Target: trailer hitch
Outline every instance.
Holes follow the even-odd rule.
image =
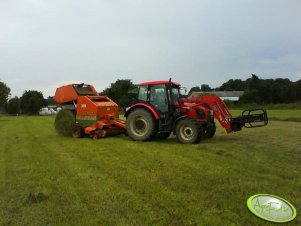
[[[235,117],[231,119],[231,127],[234,132],[237,131],[241,130],[242,127],[249,128],[259,127],[266,126],[268,123],[268,118],[267,113],[265,109],[249,109],[243,111],[241,116]]]

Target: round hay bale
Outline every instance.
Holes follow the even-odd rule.
[[[58,134],[64,136],[71,136],[71,132],[73,127],[75,124],[75,112],[70,110],[62,110],[56,115],[55,122],[55,128]]]

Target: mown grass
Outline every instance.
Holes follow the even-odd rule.
[[[89,138],[77,139],[60,137],[55,133],[53,125],[54,117],[0,117],[0,124],[0,185],[0,204],[1,212],[0,225],[211,225],[271,225],[273,224],[259,219],[250,213],[246,207],[246,201],[249,196],[259,193],[268,193],[280,196],[290,201],[299,212],[301,205],[301,138],[301,122],[270,121],[267,127],[248,129],[228,135],[220,126],[214,138],[203,141],[196,145],[180,145],[173,136],[164,141],[142,142],[135,142],[124,136],[106,138],[95,141]],[[298,214],[295,220],[283,225],[301,225],[301,218]]]

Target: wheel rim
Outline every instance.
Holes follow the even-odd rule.
[[[189,141],[187,140],[191,140],[194,136],[194,131],[190,126],[184,125],[183,125],[180,130],[180,134],[183,139]]]
[[[134,131],[136,135],[141,136],[143,136],[147,131],[147,127],[148,123],[146,119],[142,117],[138,117],[134,120],[133,127],[134,127],[133,130]]]

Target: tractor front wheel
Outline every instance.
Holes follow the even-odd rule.
[[[204,132],[204,133],[203,137],[206,138],[212,138],[215,134],[216,130],[216,126],[215,123],[210,123],[212,124],[209,124],[207,128]]]
[[[139,141],[146,141],[151,139],[156,133],[156,129],[155,122],[154,118],[150,112],[145,109],[138,108],[138,109],[133,110],[128,116],[126,122],[126,131],[129,136],[134,140]]]
[[[201,139],[202,135],[202,127],[195,121],[191,119],[186,118],[181,120],[176,124],[176,136],[179,142],[183,143],[184,144],[190,144],[199,143]]]

